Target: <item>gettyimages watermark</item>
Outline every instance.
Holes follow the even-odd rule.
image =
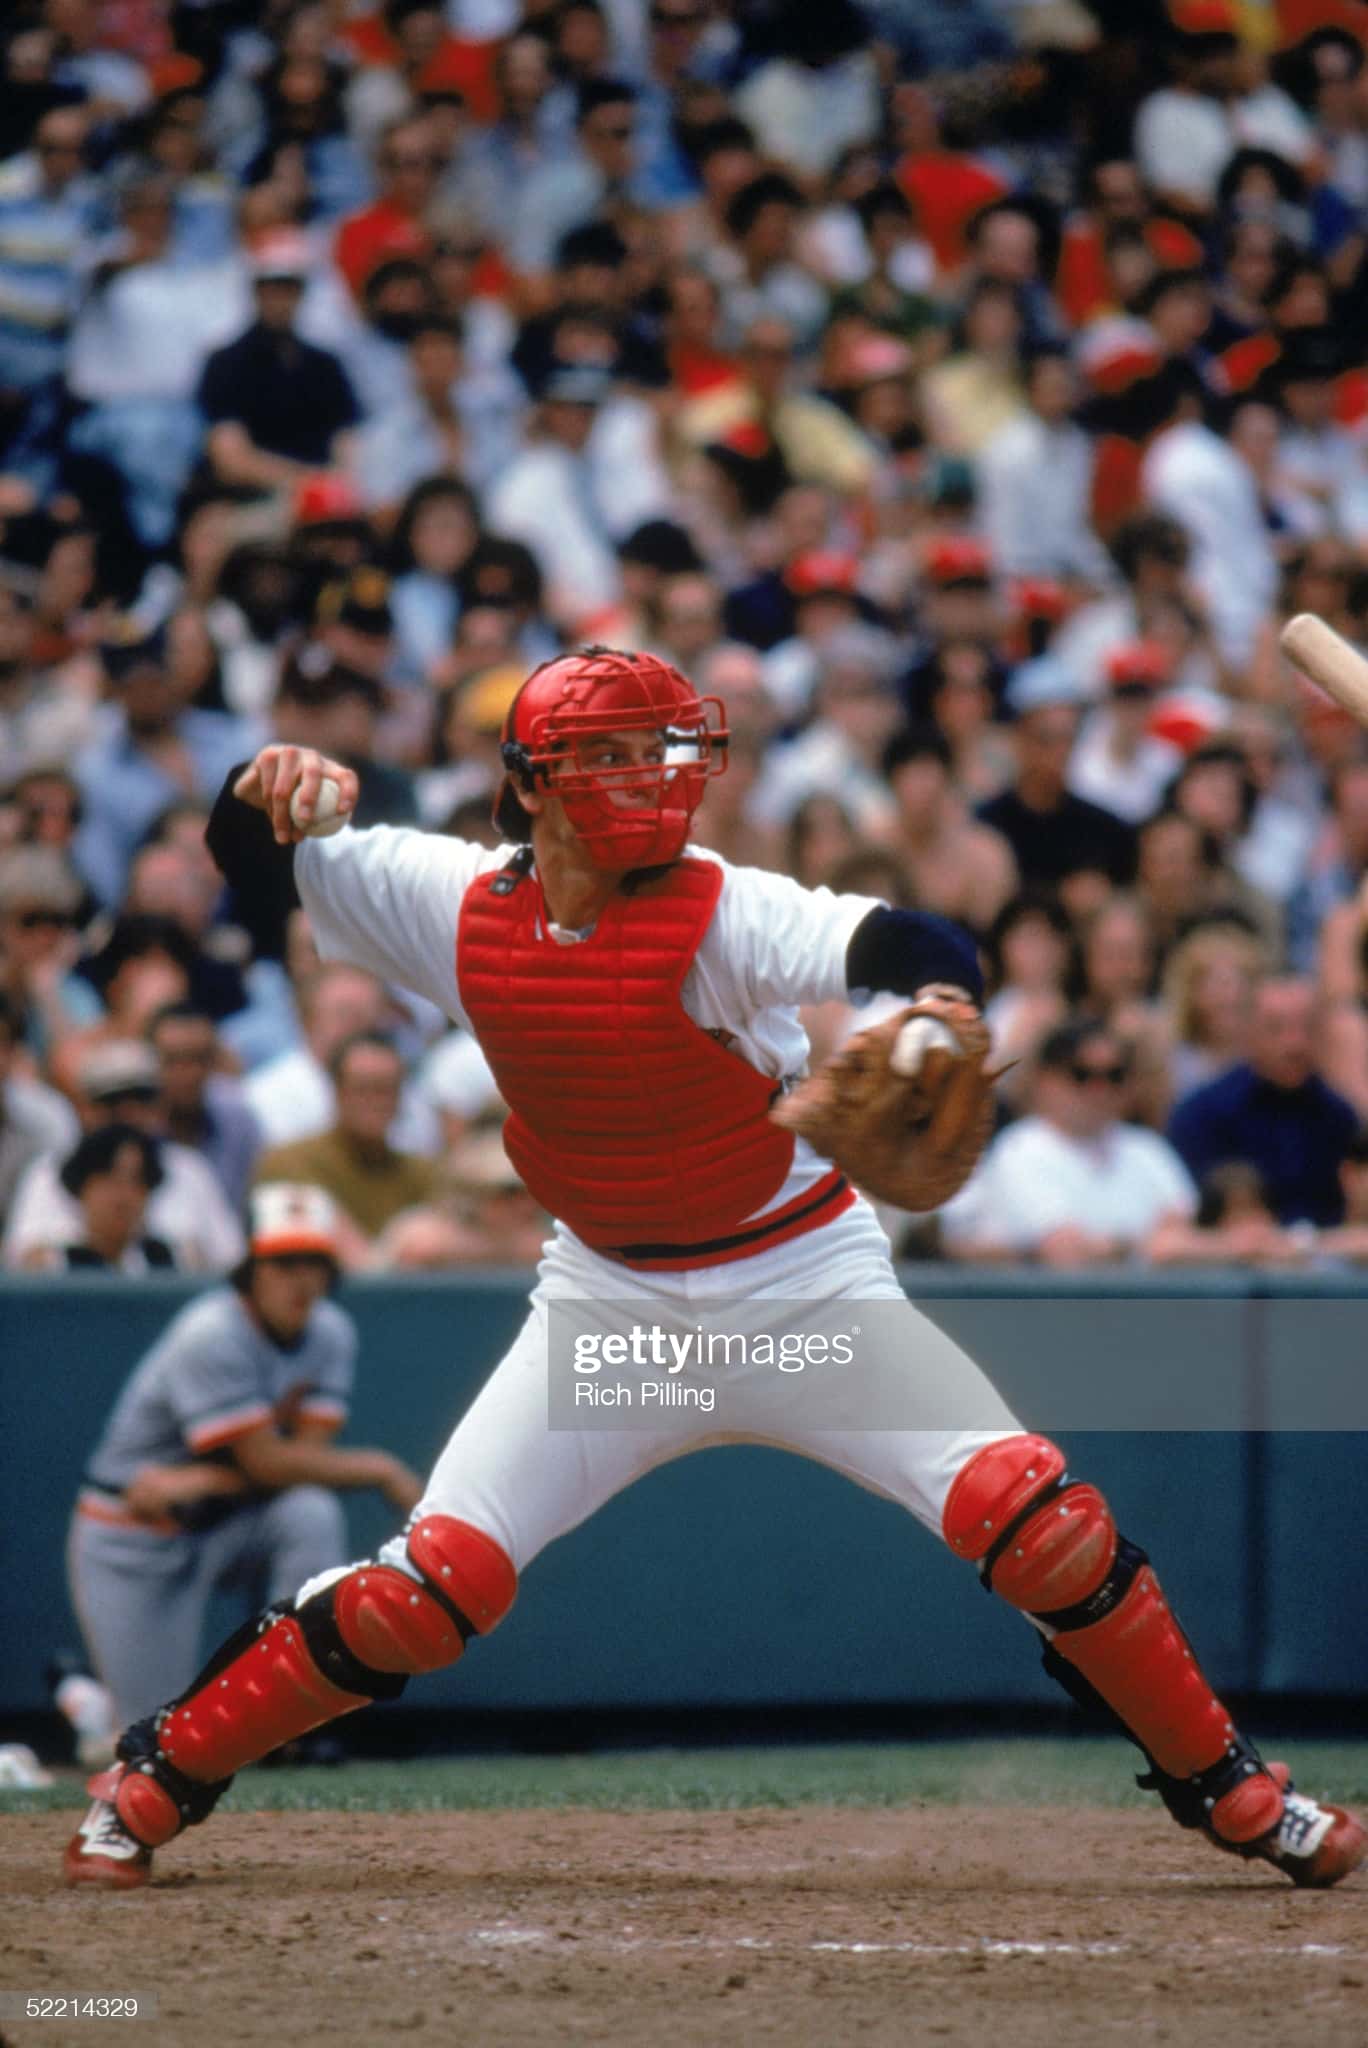
[[[997,1296],[942,1297],[917,1305],[899,1298],[830,1301],[717,1298],[707,1302],[553,1300],[547,1304],[548,1420],[552,1430],[677,1430],[682,1437],[748,1436],[778,1441],[830,1431],[958,1431],[1028,1427],[1049,1432],[1368,1431],[1368,1304],[1363,1301]]]

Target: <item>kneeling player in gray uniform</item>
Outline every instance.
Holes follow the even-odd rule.
[[[72,1522],[68,1561],[73,1602],[95,1671],[111,1694],[111,1730],[126,1724],[184,1688],[198,1668],[202,1622],[213,1591],[237,1583],[253,1605],[286,1598],[308,1579],[347,1560],[348,1541],[335,1488],[376,1487],[405,1516],[420,1499],[421,1481],[400,1460],[379,1449],[332,1447],[331,1440],[346,1418],[356,1347],[355,1327],[343,1308],[324,1298],[336,1277],[333,1206],[320,1189],[276,1183],[261,1187],[253,1198],[249,1251],[230,1282],[188,1303],[137,1367],[118,1400],[90,1461]]]

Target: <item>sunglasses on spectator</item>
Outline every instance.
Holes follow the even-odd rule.
[[[70,142],[40,139],[35,146],[38,156],[68,156],[79,157],[83,152],[83,144],[74,141]]]
[[[415,170],[424,171],[438,171],[442,166],[442,159],[434,153],[414,153],[387,154],[382,161],[383,168],[393,171]]]
[[[69,913],[46,907],[33,907],[15,912],[15,923],[23,930],[35,930],[45,927],[74,928],[75,918]]]
[[[704,17],[701,11],[692,9],[684,10],[676,10],[654,6],[650,10],[649,16],[652,26],[663,29],[684,29],[696,27],[702,24]]]
[[[1084,1062],[1073,1062],[1070,1068],[1071,1077],[1080,1086],[1100,1082],[1113,1086],[1123,1085],[1129,1077],[1129,1067],[1123,1062],[1103,1066]]]
[[[611,124],[598,123],[592,131],[600,139],[615,141],[627,141],[632,139],[634,132],[633,125],[629,122]]]
[[[139,1086],[123,1088],[102,1093],[93,1099],[98,1107],[115,1107],[126,1104],[149,1105],[157,1103],[160,1099],[160,1091],[154,1087]]]

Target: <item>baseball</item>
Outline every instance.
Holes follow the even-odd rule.
[[[890,1068],[901,1077],[912,1077],[918,1073],[925,1057],[931,1050],[942,1050],[957,1058],[963,1049],[953,1031],[938,1018],[921,1016],[910,1018],[900,1031],[890,1054]]]
[[[299,808],[300,793],[297,789],[291,800],[290,815],[292,823],[308,837],[320,837],[329,836],[341,830],[348,821],[347,816],[339,811],[340,789],[336,779],[324,777],[317,790],[312,819],[302,817]]]

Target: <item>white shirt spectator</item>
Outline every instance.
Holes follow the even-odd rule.
[[[169,259],[134,265],[85,298],[70,339],[66,381],[75,395],[94,404],[134,398],[193,399],[206,355],[235,338],[244,325],[239,264],[189,266]]]
[[[789,58],[774,59],[758,69],[735,95],[736,112],[753,128],[762,154],[776,159],[802,173],[820,177],[830,170],[843,150],[851,144],[873,140],[880,128],[880,91],[876,58],[864,49],[817,68]]]
[[[1072,1227],[1136,1244],[1166,1215],[1195,1213],[1196,1189],[1175,1150],[1155,1132],[1119,1122],[1093,1141],[1070,1138],[1045,1118],[1030,1116],[1009,1127],[991,1146],[971,1180],[940,1214],[945,1242],[968,1252],[975,1244],[1006,1246],[1028,1255],[1055,1230]]]
[[[164,1180],[148,1197],[145,1214],[145,1232],[169,1245],[180,1268],[224,1273],[244,1256],[246,1240],[213,1169],[196,1151],[165,1141],[159,1148]],[[17,1186],[3,1241],[3,1264],[11,1269],[24,1266],[29,1252],[41,1248],[63,1248],[85,1242],[84,1218],[78,1201],[60,1184],[61,1153],[46,1153],[33,1161]]]
[[[1141,482],[1145,502],[1173,516],[1184,527],[1192,544],[1191,577],[1203,599],[1222,653],[1234,664],[1246,662],[1252,654],[1257,633],[1269,613],[1277,589],[1278,567],[1254,479],[1247,465],[1214,432],[1198,422],[1186,422],[1164,430],[1149,448],[1142,465]]]
[[[577,455],[559,441],[541,440],[529,445],[491,486],[486,507],[491,530],[523,541],[537,558],[548,583],[550,608],[572,621],[614,604],[620,596],[620,572],[614,544],[648,518],[671,516],[672,490],[659,454],[654,415],[643,401],[618,397],[601,407],[583,452]]]
[[[1112,750],[1113,717],[1107,708],[1100,708],[1087,719],[1073,754],[1068,775],[1068,787],[1075,794],[1102,806],[1132,825],[1142,823],[1157,811],[1167,788],[1181,765],[1184,756],[1176,746],[1156,738],[1145,738],[1130,759],[1118,759]]]
[[[1208,205],[1214,198],[1220,175],[1231,155],[1240,147],[1268,148],[1295,165],[1305,164],[1316,150],[1314,131],[1289,96],[1276,86],[1266,84],[1239,100],[1227,103],[1205,95],[1169,88],[1160,89],[1141,102],[1134,128],[1135,156],[1146,182],[1160,192],[1182,192]]]
[[[1090,437],[1073,423],[1051,426],[1033,412],[1022,415],[994,435],[976,462],[982,526],[999,570],[1011,576],[1076,578],[1104,586],[1115,577],[1110,558],[1090,524],[1094,449]]]

